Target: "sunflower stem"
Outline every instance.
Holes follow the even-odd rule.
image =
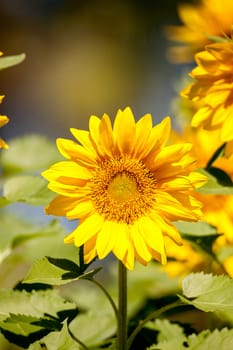
[[[83,349],[88,350],[88,347],[79,339],[72,333],[68,325],[68,332],[72,339],[83,348]]]
[[[119,311],[118,324],[117,345],[117,350],[126,350],[127,348],[127,270],[123,263],[119,260],[118,269],[118,313]]]
[[[87,280],[92,282],[101,289],[109,301],[113,309],[114,313],[116,317],[117,323],[119,319],[119,313],[116,305],[113,299],[109,293],[102,284],[95,280],[96,279],[89,278],[91,279],[87,279]]]

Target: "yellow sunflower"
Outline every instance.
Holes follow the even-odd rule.
[[[188,274],[194,272],[202,271],[209,272],[213,272],[213,269],[216,273],[219,267],[207,253],[205,253],[187,241],[183,239],[183,245],[177,250],[173,241],[166,237],[165,238],[166,249],[168,261],[166,265],[162,266],[162,270],[166,272],[170,277],[178,277],[182,278]]]
[[[9,122],[9,118],[6,116],[4,116],[0,115],[0,127],[1,127],[8,123]],[[7,143],[2,139],[0,137],[0,148],[2,148],[7,149],[8,147]],[[0,103],[1,103],[4,97],[5,96],[0,96]]]
[[[233,195],[206,194],[197,192],[196,191],[195,196],[203,204],[202,211],[204,220],[210,224],[217,227],[219,233],[224,233],[224,241],[233,244],[233,214],[232,210],[233,206]],[[197,168],[205,168],[213,154],[221,145],[220,131],[209,132],[200,128],[196,129],[187,128],[183,132],[183,134],[172,133],[172,140],[174,143],[189,142],[193,144],[193,153],[197,160],[196,165]],[[223,156],[216,159],[212,165],[225,171],[233,181],[233,156],[229,157]]]
[[[197,66],[189,74],[196,80],[180,93],[181,95],[188,98],[193,101],[200,103],[199,108],[192,118],[192,127],[202,127],[207,130],[212,130],[221,129],[221,141],[224,142],[233,141],[233,120],[232,116],[233,112],[233,41],[231,41],[207,45],[206,50],[201,52],[196,55]]]
[[[182,45],[171,48],[169,58],[176,62],[183,62],[193,60],[193,55],[197,52],[203,50],[205,46],[210,42],[210,37],[224,37],[230,35],[233,22],[233,0],[201,0],[196,4],[180,4],[178,7],[178,15],[183,25],[175,26],[169,26],[166,30],[168,38],[173,41],[180,42]]]
[[[216,227],[218,232],[222,235],[215,241],[213,249],[217,255],[224,248],[233,246],[233,195],[205,194],[196,192],[195,196],[202,204],[203,220],[208,223]],[[184,241],[183,245],[179,250],[175,250],[173,241],[169,240],[166,245],[167,249],[167,258],[173,259],[166,265],[165,269],[171,276],[186,275],[191,272],[202,270],[208,272],[212,271],[219,272],[219,266],[213,263],[211,258],[206,254],[193,248],[191,244]],[[218,130],[211,132],[199,128],[195,129],[186,127],[180,135],[174,131],[171,134],[171,139],[173,143],[180,143],[189,142],[193,144],[193,156],[197,158],[196,167],[205,167],[215,151],[221,146],[220,132]],[[226,157],[224,156],[217,159],[213,164],[213,166],[224,170],[233,181],[233,166],[232,157]],[[232,258],[223,263],[228,272]],[[233,269],[230,270],[233,277]]]
[[[65,216],[69,219],[80,219],[79,224],[75,230],[65,238],[65,243],[73,243],[78,247],[84,245],[84,258],[86,263],[90,262],[94,257],[105,258],[111,251],[129,269],[133,269],[135,257],[140,263],[145,265],[153,258],[164,264],[166,259],[164,236],[168,236],[179,245],[182,244],[180,236],[172,222],[176,220],[197,221],[201,216],[200,203],[193,197],[194,188],[200,186],[207,180],[201,174],[192,171],[194,159],[190,154],[192,144],[182,144],[165,146],[170,132],[170,118],[166,117],[161,123],[153,127],[151,114],[146,114],[136,123],[131,109],[128,107],[118,111],[113,126],[108,115],[104,114],[101,119],[95,116],[91,116],[88,131],[71,128],[70,131],[78,142],[59,138],[57,144],[59,151],[67,160],[55,164],[42,174],[49,182],[49,188],[59,194],[49,205],[46,209],[47,214]]]

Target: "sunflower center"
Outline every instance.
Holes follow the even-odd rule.
[[[107,220],[130,224],[137,220],[139,217],[148,213],[155,204],[156,181],[153,175],[141,161],[129,158],[130,157],[119,157],[104,161],[105,162],[101,163],[90,183],[91,189],[91,198],[94,204],[96,211]]]
[[[134,198],[138,195],[137,184],[134,178],[132,178],[128,175],[124,173],[120,173],[115,176],[109,184],[108,189],[108,193],[111,198],[116,201],[120,203]]]

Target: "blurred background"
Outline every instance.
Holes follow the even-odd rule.
[[[1,114],[8,114],[11,122],[0,131],[7,138],[32,133],[39,133],[53,138],[70,136],[69,127],[87,128],[89,116],[93,114],[100,116],[106,111],[113,119],[118,108],[131,107],[137,118],[148,112],[152,113],[155,123],[168,114],[172,116],[170,99],[178,94],[175,87],[184,67],[170,63],[166,57],[166,50],[169,44],[164,33],[164,25],[179,24],[177,13],[177,0],[97,0],[1,0],[0,7],[1,39],[0,49],[6,56],[26,52],[26,60],[17,66],[1,71],[1,83],[0,94],[7,95],[1,107]]]

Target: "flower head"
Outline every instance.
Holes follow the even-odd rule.
[[[182,43],[183,45],[177,46],[171,49],[171,59],[180,62],[193,60],[193,54],[204,49],[203,48],[210,42],[211,37],[222,37],[229,36],[233,22],[233,4],[232,0],[201,0],[196,4],[181,4],[178,8],[178,14],[183,24],[178,26],[170,26],[167,28],[167,32],[169,39]]]
[[[181,95],[194,101],[198,101],[200,103],[200,107],[194,115],[192,121],[192,127],[202,127],[207,130],[212,130],[221,129],[221,141],[226,142],[233,140],[233,120],[232,116],[233,110],[233,40],[220,43],[212,44],[206,46],[206,50],[199,53],[196,56],[197,67],[194,68],[190,74],[195,80],[192,84],[182,91]]]
[[[233,240],[233,214],[232,210],[233,204],[233,195],[211,194],[206,194],[196,191],[195,196],[202,204],[203,220],[208,223],[216,227],[217,232],[220,234],[212,248],[217,255],[223,249],[230,247],[232,250]],[[219,265],[213,262],[209,254],[204,253],[201,249],[192,245],[183,239],[183,246],[179,249],[174,249],[174,243],[167,238],[167,257],[170,259],[164,269],[170,276],[177,276],[186,275],[191,272],[198,271],[212,272],[219,273]],[[197,160],[196,164],[196,168],[205,167],[215,151],[222,145],[219,130],[211,132],[200,128],[196,129],[188,127],[181,133],[177,134],[174,130],[171,135],[171,139],[173,143],[179,143],[190,142],[194,145],[192,151]],[[223,156],[216,159],[212,165],[217,168],[221,169],[227,173],[229,177],[233,180],[233,168],[232,157]],[[231,258],[227,263],[233,260]],[[232,267],[231,274],[232,276]]]
[[[228,195],[220,194],[206,194],[196,191],[195,196],[202,204],[203,219],[208,223],[216,227],[217,231],[222,234],[217,240],[217,245],[233,244],[233,214],[232,210],[233,204],[233,195],[227,194]],[[173,132],[172,138],[173,142],[193,142],[193,153],[197,160],[196,165],[198,167],[205,167],[215,151],[221,146],[221,139],[219,129],[213,132],[209,132],[200,128],[196,129],[187,128],[179,135]],[[223,156],[216,159],[212,165],[213,167],[221,169],[228,175],[231,180],[233,180],[233,155],[229,156]]]
[[[0,115],[0,127],[1,127],[8,123],[9,122],[9,118],[6,116]],[[4,140],[0,138],[0,148],[2,148],[7,149],[8,147],[7,143]],[[1,103],[4,97],[5,96],[0,96],[0,103]]]
[[[71,132],[79,144],[75,141],[64,139],[58,139],[57,144],[59,151],[67,160],[52,165],[43,175],[49,182],[49,188],[59,194],[49,205],[45,210],[49,214],[65,216],[69,219],[81,219],[76,229],[65,238],[65,243],[73,243],[78,247],[84,245],[84,258],[87,263],[97,256],[101,259],[107,256],[111,252],[129,268],[133,270],[135,258],[145,265],[153,258],[162,263],[166,263],[164,236],[168,236],[180,246],[181,242],[181,237],[171,222],[177,220],[197,221],[201,215],[200,204],[193,196],[195,187],[201,186],[205,180],[202,175],[191,171],[195,160],[190,154],[191,144],[182,144],[165,146],[170,132],[170,117],[165,118],[159,125],[152,127],[152,118],[150,114],[145,115],[136,123],[130,107],[117,112],[113,127],[107,113],[100,119],[95,116],[90,117],[89,132],[72,128]]]

